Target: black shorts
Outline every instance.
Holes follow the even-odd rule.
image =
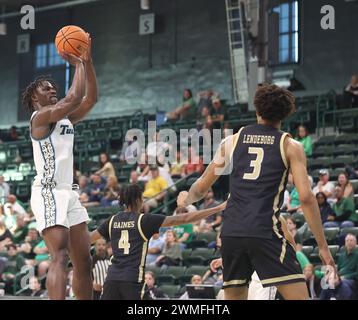
[[[222,245],[221,250],[223,262],[223,275],[224,281],[223,288],[231,287],[248,286],[251,280],[251,276],[255,270],[264,288],[266,287],[305,281],[301,268],[297,260],[295,250],[289,242],[284,238],[280,238],[274,234],[272,239],[268,239],[245,237],[222,237]]]
[[[144,288],[145,284],[143,282],[142,284],[134,282],[130,282],[110,280],[106,280],[104,284],[103,291],[101,298],[101,300],[142,300],[144,293]]]

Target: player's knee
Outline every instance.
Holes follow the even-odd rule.
[[[75,261],[73,261],[73,264],[74,270],[81,272],[91,271],[92,263],[92,258],[89,252],[83,252],[81,255],[77,256]]]
[[[58,250],[52,254],[52,263],[57,265],[61,265],[62,266],[67,267],[67,266],[69,259],[69,254],[67,249],[60,249]]]

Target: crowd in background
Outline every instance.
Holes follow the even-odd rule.
[[[21,294],[36,296],[46,296],[44,289],[44,279],[51,259],[41,235],[37,232],[33,214],[10,191],[9,186],[0,175],[0,276],[0,290],[2,282],[6,294],[13,294],[15,285],[20,279],[16,276],[27,267],[32,268],[34,274],[29,280],[29,287]],[[124,145],[119,154],[120,165],[125,165],[127,161],[137,157],[140,151],[141,164],[134,164],[125,183],[139,184],[143,187],[145,201],[144,212],[148,212],[161,205],[167,193],[175,190],[175,181],[188,176],[200,176],[205,168],[202,159],[194,148],[189,147],[187,154],[177,153],[177,160],[169,164],[162,161],[165,152],[171,146],[160,141],[157,134],[145,150],[141,150],[135,137]],[[321,282],[324,275],[316,270],[302,251],[302,246],[312,244],[311,234],[306,222],[297,229],[297,215],[303,215],[298,193],[290,176],[281,210],[287,213],[287,226],[297,242],[297,250],[302,269],[306,279],[311,298],[332,299],[348,299],[357,296],[358,268],[358,253],[356,249],[357,239],[355,235],[350,233],[337,239],[337,243],[343,248],[338,260],[338,277],[325,280],[330,284],[335,284],[336,289],[322,289]],[[213,232],[217,234],[217,240],[207,244],[209,248],[214,248],[219,254],[221,242],[219,237],[222,220],[222,214],[217,214],[194,224],[188,224],[170,228],[163,228],[150,239],[146,264],[164,269],[171,266],[179,266],[183,264],[183,250],[191,248],[191,244],[198,234]],[[349,179],[352,175],[348,168],[339,175],[337,181],[331,181],[328,170],[322,168],[319,173],[319,180],[315,185],[311,177],[311,186],[319,207],[324,228],[337,227],[343,229],[358,226],[358,216],[355,210],[353,186]],[[121,187],[117,177],[118,172],[106,153],[100,153],[99,158],[99,167],[89,176],[75,170],[75,178],[81,203],[86,207],[101,207],[118,206],[118,197]],[[226,111],[217,94],[211,90],[199,93],[195,102],[191,90],[185,89],[183,97],[183,104],[167,115],[168,121],[174,121],[197,118],[198,128],[219,129],[226,119]],[[95,244],[93,256],[94,294],[95,298],[99,298],[103,285],[111,254],[111,247],[102,239]],[[213,207],[223,200],[217,198],[212,188],[199,205],[175,210],[173,215]],[[222,274],[213,272],[209,267],[205,275],[194,275],[190,282],[194,284],[212,284],[219,287],[222,285]],[[155,275],[151,272],[146,272],[145,279],[148,288],[145,294],[146,299],[163,298],[167,297],[155,284]],[[313,152],[313,142],[305,126],[298,126],[296,138],[302,144],[307,157],[311,157]],[[68,279],[68,296],[73,297],[71,285],[73,275],[70,271]],[[187,293],[183,292],[181,299],[188,298]],[[11,134],[15,137],[16,127]]]

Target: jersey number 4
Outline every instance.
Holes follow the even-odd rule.
[[[121,236],[118,243],[118,248],[124,250],[124,254],[129,254],[130,243],[129,242],[129,235],[128,230],[122,230],[121,232]]]
[[[256,155],[256,159],[251,161],[250,163],[250,167],[253,167],[253,172],[249,173],[245,173],[243,176],[243,179],[248,180],[256,180],[259,176],[261,171],[261,167],[264,156],[264,152],[263,148],[253,147],[249,147],[248,152],[249,154],[253,154]]]

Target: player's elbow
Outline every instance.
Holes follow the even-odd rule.
[[[307,191],[300,194],[299,198],[301,205],[305,206],[306,205],[310,205],[316,202],[316,199],[312,191],[310,190]]]

